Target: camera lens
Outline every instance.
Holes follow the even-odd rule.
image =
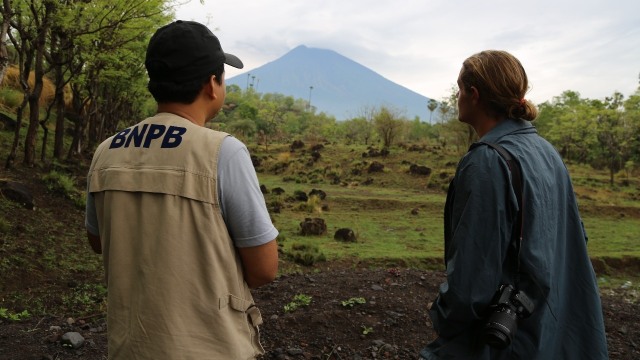
[[[484,327],[483,338],[484,342],[494,348],[503,349],[510,345],[513,335],[517,329],[517,318],[515,312],[508,308],[504,308],[496,311],[497,312],[492,313]]]

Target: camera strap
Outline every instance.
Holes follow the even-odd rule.
[[[511,184],[515,193],[519,208],[514,234],[518,236],[515,242],[516,252],[516,280],[519,279],[520,269],[520,252],[523,239],[524,210],[523,186],[521,169],[518,161],[505,149],[500,145],[496,143],[484,142],[477,142],[474,147],[483,144],[487,145],[497,151],[498,153],[506,162],[512,175],[512,179]]]

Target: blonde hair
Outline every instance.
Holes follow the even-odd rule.
[[[480,95],[480,101],[486,105],[488,110],[495,115],[516,119],[531,121],[537,117],[538,112],[534,104],[524,98],[528,88],[528,79],[525,71],[519,60],[507,52],[498,50],[486,50],[471,56],[464,61],[460,78],[463,86],[468,90],[472,87],[476,88]]]

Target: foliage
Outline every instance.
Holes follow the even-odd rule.
[[[364,325],[361,326],[362,330],[362,335],[369,335],[367,334],[373,333],[373,327],[369,327]]]
[[[24,96],[23,93],[15,89],[6,87],[2,87],[0,90],[0,109],[15,112],[22,101]]]
[[[285,253],[288,258],[295,263],[306,266],[310,266],[318,262],[322,262],[326,261],[326,257],[317,245],[304,244],[300,243],[293,243],[291,246],[289,251]]]
[[[75,183],[73,179],[67,175],[54,170],[44,176],[42,180],[46,183],[47,187],[51,192],[62,195],[66,198],[74,202],[74,203],[78,208],[83,209],[86,201],[86,196],[84,191],[80,191],[75,187]]]
[[[364,304],[366,303],[366,299],[362,297],[353,297],[347,300],[341,301],[341,305],[344,307],[348,307],[351,308],[358,304]]]
[[[311,195],[313,196],[308,197],[307,201],[299,205],[299,210],[309,213],[322,213],[322,202],[319,196],[315,195]]]
[[[62,295],[62,302],[63,306],[78,313],[87,313],[94,310],[96,306],[102,308],[106,308],[106,302],[107,290],[105,286],[101,284],[82,284],[75,287]]]
[[[540,104],[540,114],[535,123],[540,133],[556,147],[565,161],[572,161],[591,165],[596,169],[605,168],[609,170],[609,183],[613,187],[615,173],[632,165],[639,160],[640,135],[640,112],[639,107],[640,95],[638,91],[624,102],[624,95],[617,92],[601,101],[582,98],[578,92],[572,91],[566,91],[552,101]]]
[[[0,319],[6,319],[12,321],[18,321],[22,320],[27,319],[32,316],[31,315],[27,310],[23,310],[23,311],[19,313],[15,313],[10,311],[6,308],[0,308]]]
[[[375,127],[379,136],[382,140],[385,148],[391,147],[397,139],[401,137],[404,133],[406,120],[400,116],[398,111],[383,106],[374,116]]]
[[[295,295],[292,301],[287,304],[284,305],[284,311],[287,312],[291,312],[301,307],[305,307],[310,305],[312,300],[312,297],[308,295],[302,294],[298,294],[296,295]]]

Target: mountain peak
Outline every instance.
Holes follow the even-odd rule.
[[[309,47],[305,45],[299,45],[279,58],[262,66],[248,72],[257,79],[255,90],[261,93],[278,93],[303,99],[309,99],[318,112],[323,112],[335,116],[337,120],[344,120],[359,116],[365,107],[387,106],[401,111],[410,119],[419,116],[424,122],[429,120],[427,105],[429,99],[389,80],[360,64],[332,50]],[[229,85],[233,84],[243,87],[247,86],[246,73],[226,79]]]

